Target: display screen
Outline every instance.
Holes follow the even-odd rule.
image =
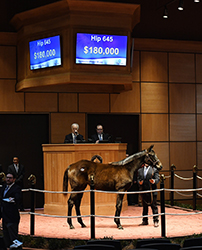
[[[30,69],[33,70],[43,68],[52,67],[61,65],[61,55],[60,40],[60,36],[58,35],[56,36],[42,39],[29,42],[30,54]]]
[[[111,65],[126,66],[127,52],[127,36],[113,35],[93,34],[81,33],[77,33],[76,42],[76,64],[84,64],[107,65]]]

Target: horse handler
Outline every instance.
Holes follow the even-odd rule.
[[[139,185],[141,191],[154,190],[157,188],[157,185],[159,181],[159,174],[158,170],[154,167],[152,167],[145,163],[138,171],[137,177],[137,181]],[[145,193],[141,194],[143,210],[143,216],[148,215],[148,207],[151,206],[153,214],[158,214],[157,199],[157,192],[152,192],[154,193]],[[158,227],[159,225],[159,220],[158,216],[153,216],[154,226],[154,227]],[[148,225],[148,217],[143,217],[142,223],[139,225]]]

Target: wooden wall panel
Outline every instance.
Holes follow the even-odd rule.
[[[202,169],[202,142],[197,142],[197,164],[198,168]]]
[[[177,170],[192,170],[193,166],[196,165],[196,143],[194,142],[171,142],[170,145],[170,164],[174,164],[176,166]]]
[[[14,78],[15,80],[16,76],[16,47],[14,46],[0,46],[0,78],[10,78],[8,79]]]
[[[164,83],[142,83],[141,86],[141,112],[146,113],[168,113],[168,84]]]
[[[75,122],[79,124],[80,128],[79,129],[79,133],[83,135],[85,139],[85,130],[86,132],[85,123],[85,114],[80,113],[52,113],[51,116],[51,143],[63,143],[66,135],[70,133],[71,133],[71,124]]]
[[[162,82],[166,82],[168,81],[167,68],[167,53],[163,52],[141,52],[141,81],[145,81]]]
[[[36,112],[36,111],[41,112],[57,112],[58,108],[57,107],[57,94],[55,93],[25,93],[25,111]]]
[[[27,51],[27,53],[24,53],[25,51],[24,47],[25,48],[27,49],[25,50],[28,50],[28,46],[27,47],[28,42],[23,39],[19,41],[18,42],[17,54],[21,56],[18,56],[17,59],[17,64],[20,65],[25,65],[29,63],[29,52]],[[17,76],[17,80],[18,82],[24,79],[25,79],[26,75],[25,76],[26,69],[25,71],[26,67],[27,66],[21,67],[23,66],[19,67],[18,66]],[[29,69],[28,71],[30,71],[30,66]]]
[[[147,149],[149,146],[154,145],[154,148],[153,148],[158,157],[161,162],[163,166],[163,171],[168,170],[170,169],[169,162],[169,143],[163,143],[165,142],[159,143],[153,142],[155,143],[149,142],[151,143],[142,143],[142,150],[145,149]]]
[[[197,141],[202,141],[202,128],[201,130],[202,126],[202,115],[197,115]]]
[[[176,53],[170,53],[169,56],[169,81],[171,82],[175,82],[190,83],[195,82],[195,75],[194,58],[194,54]]]
[[[202,69],[201,71],[202,65],[202,54],[196,54],[196,83],[202,83]]]
[[[0,37],[1,45],[5,45],[7,46],[11,45],[16,46],[17,44],[17,33],[15,32],[0,32]]]
[[[136,50],[149,51],[156,51],[175,52],[180,53],[178,52],[186,53],[184,52],[191,53],[202,53],[202,49],[201,42],[195,41],[188,41],[176,40],[156,39],[151,38],[151,39],[140,38],[136,38],[134,39],[135,45],[136,46],[134,46]]]
[[[201,84],[197,84],[196,87],[196,94],[197,102],[196,100],[197,113],[202,113],[202,85]]]
[[[133,83],[132,86],[132,90],[118,94],[111,94],[110,97],[110,106],[111,112],[138,112],[139,114],[140,110],[140,84],[138,83]]]
[[[0,80],[0,111],[24,111],[24,93],[16,93],[15,91],[15,87],[16,81],[14,80]]]
[[[138,81],[136,82],[140,81],[140,67],[139,62],[140,52],[138,51],[134,51],[133,54],[133,60],[132,75],[132,81]]]
[[[168,115],[166,114],[142,114],[141,119],[142,117],[142,142],[147,141],[168,141]]]
[[[171,114],[170,117],[170,140],[173,141],[195,141],[196,139],[196,128],[195,115],[189,114]]]
[[[109,94],[79,94],[79,112],[109,112]]]
[[[170,109],[170,113],[195,113],[195,105],[196,107],[195,100],[195,85],[193,84],[171,84],[169,85]]]
[[[75,93],[59,93],[59,112],[77,112],[78,110],[78,103],[77,94]]]

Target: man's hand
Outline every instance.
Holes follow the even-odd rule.
[[[143,184],[143,180],[141,180],[140,182],[139,180],[139,185],[142,185]]]
[[[9,202],[15,202],[14,197],[9,197]]]
[[[151,179],[149,180],[151,184],[154,184],[155,182],[155,180],[153,179]]]

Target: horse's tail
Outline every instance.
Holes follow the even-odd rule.
[[[63,182],[63,190],[64,192],[68,191],[68,169],[70,168],[67,168],[64,173]],[[65,192],[64,195],[67,195]]]

